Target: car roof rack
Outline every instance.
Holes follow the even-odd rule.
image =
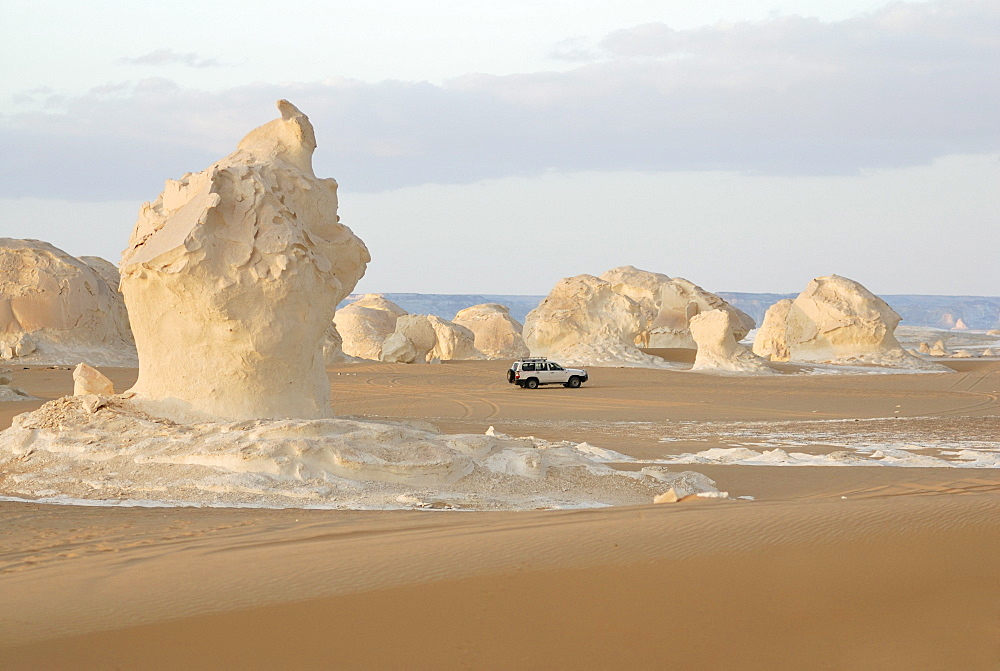
[[[521,357],[520,361],[528,362],[532,362],[547,361],[547,357]]]

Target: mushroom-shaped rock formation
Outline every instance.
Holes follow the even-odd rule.
[[[469,307],[459,311],[453,320],[454,324],[467,328],[474,334],[474,347],[490,359],[515,359],[530,354],[522,336],[523,326],[511,317],[508,307],[494,303],[487,303]]]
[[[104,276],[106,269],[99,270],[43,241],[0,238],[0,356],[7,359],[18,357],[30,363],[67,364],[85,358],[100,365],[135,365],[135,352],[124,303],[117,289],[117,278],[112,285]]]
[[[840,276],[814,278],[800,295],[793,300],[781,300],[769,309],[754,341],[753,350],[756,355],[779,361],[789,360],[847,364],[863,364],[938,370],[938,366],[922,360],[906,352],[892,334],[901,318],[885,302],[857,282]]]
[[[362,298],[339,309],[335,316],[339,331],[343,339],[343,352],[347,355],[363,359],[381,360],[383,341],[395,331],[397,318],[407,314],[407,312],[394,303],[377,294],[366,294]]]
[[[386,362],[401,363],[419,363],[444,360],[471,360],[485,358],[474,346],[474,334],[468,329],[433,315],[403,315],[397,319],[396,330],[383,342],[381,360]]]
[[[612,283],[587,274],[560,280],[545,299],[527,315],[524,327],[524,338],[532,356],[552,358],[564,363],[597,366],[670,367],[664,360],[642,353],[636,345],[636,339],[645,330],[645,322],[640,305],[626,295],[616,292]]]
[[[693,316],[690,321],[690,331],[698,347],[696,358],[692,370],[725,374],[770,374],[774,372],[765,361],[752,353],[749,348],[739,344],[733,336],[732,314],[725,310],[716,309]]]
[[[324,337],[338,304],[363,276],[370,257],[364,243],[339,221],[336,180],[316,178],[310,161],[316,145],[312,124],[296,107],[284,100],[277,103],[282,116],[248,133],[234,152],[201,172],[168,181],[156,202],[144,204],[121,263],[122,286],[139,355],[139,377],[133,389],[134,401],[148,413],[180,421],[199,419],[318,418],[332,415],[323,352]]]

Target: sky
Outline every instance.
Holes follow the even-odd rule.
[[[661,0],[490,2],[440,0],[133,3],[0,0],[0,237],[41,238],[75,255],[98,255],[117,262],[143,202],[155,200],[167,179],[201,170],[231,152],[249,130],[276,117],[275,100],[288,98],[310,117],[316,129],[315,172],[338,180],[342,221],[366,242],[373,258],[357,292],[546,294],[560,278],[628,264],[693,281],[711,291],[798,292],[815,276],[843,274],[882,294],[1000,295],[1000,1],[886,2],[882,0]]]

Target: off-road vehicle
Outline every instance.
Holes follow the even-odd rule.
[[[545,358],[533,358],[522,358],[514,362],[507,373],[508,382],[524,388],[535,389],[540,385],[549,384],[562,384],[567,387],[577,388],[589,378],[587,371],[580,369],[564,368],[560,365]]]

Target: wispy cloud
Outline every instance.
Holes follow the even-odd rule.
[[[197,68],[220,67],[224,64],[213,58],[204,58],[195,53],[179,53],[169,49],[158,49],[144,55],[136,57],[122,57],[118,62],[123,64],[132,65],[155,66],[180,65]]]
[[[114,85],[65,102],[61,113],[29,113],[0,117],[0,141],[6,148],[0,168],[0,195],[52,195],[93,198],[152,198],[165,178],[201,168],[232,150],[243,133],[274,117],[273,100],[289,98],[312,118],[318,134],[317,172],[336,177],[353,190],[376,191],[430,182],[461,183],[496,177],[593,170],[727,170],[761,174],[846,174],[869,168],[923,165],[942,155],[1000,151],[1000,132],[994,111],[1000,107],[1000,4],[990,0],[946,0],[932,3],[896,4],[869,15],[835,23],[792,17],[679,31],[655,23],[608,35],[599,45],[599,59],[566,71],[501,76],[469,75],[442,85],[392,81],[369,83],[341,79],[299,84],[262,84],[214,92],[185,89],[165,79],[148,79],[123,89]]]

